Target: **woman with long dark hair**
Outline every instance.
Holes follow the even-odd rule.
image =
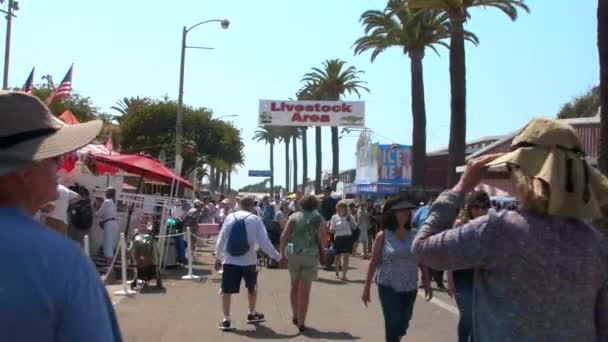
[[[406,334],[412,316],[414,303],[417,295],[418,283],[418,272],[419,266],[411,250],[416,233],[410,226],[413,205],[403,199],[395,198],[387,201],[383,209],[382,220],[382,230],[377,235],[372,248],[372,255],[368,269],[361,301],[366,305],[371,301],[370,294],[372,279],[376,282],[381,305],[385,322],[385,334],[387,342],[396,342],[401,340]],[[429,278],[424,268],[420,267],[422,271],[422,280],[427,300],[432,299],[432,291]]]

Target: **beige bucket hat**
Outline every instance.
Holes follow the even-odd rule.
[[[90,121],[82,124],[66,125],[52,115],[47,106],[37,98],[22,92],[10,91],[2,91],[0,95],[0,117],[2,121],[0,128],[0,175],[4,175],[27,166],[38,161],[59,156],[78,149],[92,141],[99,134],[103,123],[99,120]]]
[[[573,127],[557,120],[543,119],[533,119],[512,141],[511,150],[488,164],[489,168],[502,166],[515,165],[527,176],[540,179],[549,185],[550,195],[548,206],[548,214],[563,217],[573,217],[583,219],[597,219],[602,217],[602,212],[608,209],[608,179],[595,168],[589,165],[579,139]]]

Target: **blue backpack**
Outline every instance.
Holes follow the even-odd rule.
[[[247,253],[250,248],[247,235],[245,219],[252,215],[249,215],[242,219],[236,219],[236,215],[234,215],[235,219],[229,235],[226,248],[228,253],[232,256],[241,256]]]

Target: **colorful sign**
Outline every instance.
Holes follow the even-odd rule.
[[[391,195],[398,194],[401,190],[400,185],[396,184],[382,184],[377,183],[373,184],[357,184],[357,194],[380,195]]]
[[[272,176],[272,172],[269,170],[249,170],[248,172],[248,176],[251,177],[270,177]]]
[[[292,101],[270,100],[259,100],[259,125],[282,126],[330,126],[353,127],[365,127],[365,103],[362,101]]]
[[[411,185],[412,160],[411,151],[412,153],[411,146],[394,144],[392,145],[378,145],[378,183],[402,184]]]

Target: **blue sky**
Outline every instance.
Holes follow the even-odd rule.
[[[365,72],[363,76],[372,92],[362,97],[366,102],[367,126],[375,132],[380,142],[411,143],[411,126],[409,59],[398,49],[389,50],[372,64],[368,55],[354,56],[351,45],[363,33],[358,19],[364,10],[384,8],[385,0],[354,1],[350,0],[278,0],[248,1],[242,0],[108,1],[22,1],[13,26],[10,86],[22,86],[32,66],[36,66],[36,82],[45,74],[51,74],[58,83],[71,63],[75,63],[73,86],[105,111],[123,96],[177,97],[181,28],[203,20],[228,18],[231,22],[229,30],[221,30],[218,24],[206,24],[188,35],[189,44],[215,47],[212,51],[188,50],[186,59],[185,100],[189,105],[210,107],[219,115],[238,114],[232,120],[242,130],[245,143],[245,165],[233,177],[233,186],[238,187],[260,180],[247,177],[247,169],[268,169],[268,148],[251,140],[257,125],[258,98],[279,99],[292,97],[299,88],[302,75],[328,58],[341,58]],[[599,82],[596,41],[596,1],[578,1],[572,7],[549,0],[529,1],[531,14],[522,13],[515,23],[496,10],[474,9],[466,28],[477,34],[482,42],[478,47],[467,45],[468,114],[467,135],[469,139],[513,131],[535,116],[555,116],[561,105]],[[448,50],[442,50],[439,56],[428,50],[424,63],[427,111],[428,151],[446,146],[448,141],[450,107],[448,61]],[[341,138],[341,169],[354,167],[356,135]],[[284,184],[284,148],[278,145],[275,158],[277,184]],[[324,129],[323,169],[331,168],[329,129]],[[314,133],[309,131],[309,175],[314,175]]]

